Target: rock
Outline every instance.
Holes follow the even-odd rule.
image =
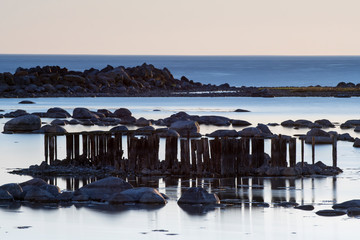
[[[354,132],[360,132],[360,126],[356,126],[354,130]]]
[[[70,126],[71,125],[75,125],[82,124],[79,120],[75,119],[73,119],[69,121]]]
[[[53,125],[64,126],[68,124],[68,121],[56,119],[57,120],[54,120],[49,124]]]
[[[272,136],[273,134],[268,127],[268,126],[259,123],[256,128],[257,128],[264,134],[269,135],[267,136]]]
[[[206,134],[206,136],[211,137],[238,137],[239,135],[239,133],[235,130],[217,130],[209,134]]]
[[[347,215],[350,217],[359,217],[360,215],[360,207],[350,207],[352,208],[348,208],[347,211]]]
[[[189,133],[190,134],[195,133],[199,133],[200,131],[200,127],[198,123],[194,121],[177,121],[173,123],[172,123],[170,127],[170,129],[172,129],[178,132],[181,136],[185,136]]]
[[[38,130],[33,131],[33,133],[54,133],[63,134],[67,133],[67,130],[60,126],[56,125],[46,125],[42,127]]]
[[[37,186],[28,186],[29,189],[25,192],[24,200],[27,201],[43,203],[52,202],[57,202],[57,200],[54,195],[44,189],[41,188]]]
[[[96,114],[90,111],[89,109],[85,108],[75,108],[73,111],[73,118],[80,119],[88,119],[97,118],[95,119],[99,118]]]
[[[320,129],[314,128],[307,132],[305,140],[305,142],[311,144],[312,142],[312,137],[315,137],[315,144],[332,144],[333,142],[333,140],[329,133],[326,132]]]
[[[354,127],[354,126],[348,123],[344,123],[340,125],[340,128],[343,129],[349,129]]]
[[[324,119],[320,119],[322,120],[317,120],[314,122],[320,125],[325,128],[332,128],[336,126],[329,121],[330,120]]]
[[[233,112],[251,112],[249,110],[241,109],[237,109]]]
[[[348,120],[343,124],[348,125],[350,125],[354,127],[356,126],[360,126],[360,119],[354,119],[356,120],[352,119],[354,120]]]
[[[346,209],[350,208],[359,207],[360,209],[360,199],[353,199],[355,200],[351,200],[343,202],[338,204],[335,204],[331,207],[334,209]]]
[[[14,199],[12,195],[7,191],[3,189],[0,188],[0,202],[3,201],[13,201]]]
[[[294,123],[296,123],[292,120],[285,120],[287,121],[283,121],[280,125],[284,127],[294,127]]]
[[[74,197],[81,195],[86,196],[88,196],[89,200],[100,201],[106,201],[114,194],[132,188],[132,186],[121,178],[113,177],[108,177],[106,178],[105,178],[89,184],[79,189],[74,192]]]
[[[233,120],[231,121],[233,126],[249,126],[252,124],[248,122],[243,120]]]
[[[178,204],[216,204],[220,203],[220,201],[217,195],[213,193],[213,194],[208,193],[206,190],[200,187],[191,187],[183,193],[179,200],[178,199]]]
[[[212,125],[219,126],[229,126],[230,124],[230,119],[225,117],[219,116],[202,116],[196,121],[200,124]]]
[[[266,125],[271,126],[279,126],[279,124],[277,123],[269,123]]]
[[[277,203],[273,205],[276,207],[286,207],[284,208],[295,207],[299,205],[299,204],[295,202],[280,202],[282,203]]]
[[[135,126],[150,126],[152,125],[151,121],[146,119],[142,117],[138,119],[137,119],[135,123]]]
[[[4,127],[4,131],[21,132],[29,132],[40,129],[41,125],[41,120],[39,116],[33,115],[26,115],[18,117],[17,117],[7,122]]]
[[[301,210],[310,211],[314,210],[314,206],[312,205],[298,205],[300,206],[296,206],[293,208]]]
[[[309,127],[313,124],[312,122],[308,120],[300,119],[301,120],[296,120],[293,125],[295,127],[304,128]]]
[[[65,191],[58,195],[57,199],[62,202],[67,202],[72,201],[74,193],[75,192],[69,191]]]
[[[35,104],[35,102],[28,100],[22,100],[24,101],[20,101],[19,104]]]
[[[358,138],[356,138],[354,143],[353,146],[353,147],[360,148],[360,139]]]
[[[131,202],[149,204],[166,204],[167,201],[164,198],[156,189],[147,187],[139,187],[141,188],[136,188],[125,190],[112,196],[109,200],[109,203],[114,204],[119,204],[129,202]]]
[[[337,136],[337,140],[345,141],[354,142],[355,140],[354,138],[349,135],[351,134],[345,133],[343,134],[341,134]]]
[[[176,138],[180,137],[180,134],[176,131],[172,129],[170,129],[166,128],[162,130],[156,129],[156,133],[160,136],[158,137],[178,137]]]
[[[20,110],[22,109],[18,110],[8,113],[4,115],[7,118],[14,118],[22,116],[29,115],[29,113],[28,113],[24,110]]]
[[[23,188],[23,187],[28,186],[36,186],[41,187],[39,186],[47,185],[47,183],[43,180],[39,178],[34,178],[32,179],[19,184],[19,186]]]
[[[21,198],[23,191],[19,184],[13,183],[8,183],[10,184],[5,184],[1,186],[0,187],[1,190],[4,190],[10,193],[15,200],[21,199]]]
[[[281,175],[284,176],[295,176],[299,175],[299,173],[295,168],[291,167],[286,167],[281,171]]]
[[[128,128],[125,126],[116,126],[118,127],[114,127],[110,129],[110,132],[125,133],[129,132],[128,131]]]
[[[321,211],[317,211],[316,214],[320,216],[326,216],[330,217],[335,216],[341,216],[346,214],[346,212],[337,210],[319,210]]]
[[[153,133],[154,131],[155,133],[155,128],[151,126],[147,126],[145,127],[144,127],[136,129],[136,134],[141,135],[148,135]]]
[[[68,118],[72,116],[67,112],[67,111],[63,109],[58,107],[53,107],[55,108],[51,108],[47,110],[46,115],[49,118]]]
[[[117,109],[114,113],[114,116],[119,117],[117,118],[131,117],[132,115],[131,111],[125,108],[121,108]]]
[[[260,129],[252,127],[248,127],[250,128],[245,128],[241,131],[239,131],[239,135],[242,137],[249,137],[262,136],[262,133]]]
[[[331,144],[333,143],[333,139],[330,137],[316,136],[318,137],[314,137],[315,143],[316,144]],[[312,137],[306,137],[305,139],[305,143],[310,144],[312,144]]]

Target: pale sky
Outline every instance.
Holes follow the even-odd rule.
[[[360,0],[354,0],[160,0],[0,0],[0,54],[100,54],[153,55],[360,55]]]

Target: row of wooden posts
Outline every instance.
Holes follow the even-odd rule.
[[[266,161],[264,151],[264,139],[255,137],[249,138],[198,138],[194,139],[188,138],[180,138],[180,159],[178,159],[178,149],[179,139],[176,137],[167,137],[165,145],[165,161],[160,161],[159,157],[160,139],[157,134],[151,134],[146,136],[136,137],[133,132],[127,133],[127,151],[128,155],[127,160],[124,156],[122,140],[123,136],[121,133],[99,132],[85,132],[81,133],[69,133],[65,135],[66,141],[66,160],[68,165],[111,166],[118,170],[123,170],[126,172],[138,173],[145,169],[167,171],[171,174],[191,175],[192,174],[201,175],[205,173],[215,173],[224,176],[228,176],[239,175],[252,168],[258,168]],[[279,136],[271,139],[271,158],[269,165],[275,167],[294,167],[296,164],[296,138],[286,138]],[[45,134],[45,160],[48,164],[52,165],[57,158],[57,134]],[[337,166],[337,160],[336,139],[334,139],[333,150],[333,166]],[[314,165],[315,159],[315,141],[313,137],[312,146],[312,162]],[[301,161],[304,165],[304,140],[301,140]],[[82,153],[80,153],[80,143],[82,146]],[[287,159],[287,153],[289,156],[289,165]]]

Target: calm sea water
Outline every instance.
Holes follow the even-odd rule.
[[[295,179],[287,178],[266,178],[210,179],[164,179],[154,180],[160,191],[170,196],[169,202],[165,207],[142,209],[105,208],[102,204],[89,207],[76,206],[56,208],[51,207],[41,208],[34,206],[8,206],[0,203],[0,239],[18,239],[22,238],[33,239],[111,239],[121,237],[125,239],[217,239],[221,238],[234,239],[350,239],[356,234],[360,219],[345,216],[329,218],[317,216],[315,211],[330,208],[333,203],[354,199],[360,199],[360,193],[356,190],[360,185],[360,149],[353,148],[350,142],[338,142],[338,164],[345,172],[336,177],[311,177]],[[275,98],[271,99],[259,98],[200,98],[46,98],[32,99],[37,104],[29,105],[18,105],[19,99],[0,99],[0,108],[6,112],[24,108],[27,112],[43,111],[54,106],[62,107],[71,112],[76,107],[87,107],[93,110],[104,108],[112,110],[122,107],[128,107],[137,118],[142,116],[155,119],[167,117],[176,112],[181,111],[199,115],[219,115],[250,121],[254,126],[258,123],[280,122],[289,119],[306,119],[313,120],[325,118],[338,123],[334,131],[347,132],[358,138],[360,134],[350,130],[341,130],[338,124],[350,119],[359,119],[358,98]],[[44,158],[43,135],[16,134],[12,135],[0,134],[0,184],[12,182],[23,182],[31,177],[12,175],[7,172],[13,168],[26,167],[32,164],[39,164]],[[182,186],[196,186],[204,187],[210,191],[218,193],[221,198],[239,198],[243,204],[225,208],[216,208],[207,212],[200,208],[192,210],[180,208],[176,202],[183,190]],[[302,204],[314,204],[316,210],[309,212],[286,208],[273,207],[273,203],[279,201],[295,201]],[[316,146],[316,159],[331,165],[331,146]],[[270,128],[274,133],[291,134],[306,133],[307,129],[289,129],[278,126]],[[266,202],[271,204],[271,208],[261,208],[250,205],[251,201]],[[59,138],[59,158],[64,157],[64,139]],[[311,159],[311,146],[305,145],[305,160]],[[66,179],[58,178],[57,185],[62,189],[66,189]],[[201,125],[201,132],[205,134],[216,128]],[[68,127],[68,131],[91,130],[97,128],[74,128]],[[238,107],[252,111],[247,113],[233,113]],[[0,119],[1,128],[8,119]],[[297,159],[300,159],[300,145],[297,149]],[[266,142],[266,151],[269,152],[269,142]],[[23,226],[31,226],[30,228],[18,229]],[[45,123],[52,119],[43,119]],[[160,158],[164,158],[161,152]]]
[[[185,76],[192,80],[207,83],[217,84],[228,83],[233,86],[307,86],[311,85],[336,86],[340,81],[349,82],[360,83],[360,56],[319,56],[315,57],[303,56],[136,56],[82,55],[0,55],[0,72],[13,72],[19,67],[23,67],[27,68],[36,66],[57,65],[73,70],[84,70],[92,67],[100,69],[107,65],[131,67],[142,64],[145,62],[159,68],[167,67],[173,74],[177,78]]]

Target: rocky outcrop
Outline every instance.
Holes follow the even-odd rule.
[[[45,125],[39,129],[32,132],[33,133],[52,133],[63,134],[67,133],[67,130],[62,127],[63,126],[55,125]]]
[[[244,120],[233,120],[235,119],[231,120],[232,125],[235,126],[241,126],[239,127],[244,126],[249,126],[252,124]]]
[[[72,116],[67,112],[67,111],[63,109],[58,107],[56,107],[48,109],[45,116],[48,118],[68,118]]]
[[[185,191],[182,195],[178,201],[178,204],[217,204],[221,203],[217,195],[213,193],[213,194],[208,193],[206,190],[200,187],[192,187]]]
[[[30,115],[26,115],[14,118],[7,122],[4,127],[4,132],[32,132],[32,131],[40,129],[41,125],[41,118],[35,115],[29,114]]]
[[[97,115],[89,110],[90,109],[84,108],[75,108],[73,111],[73,118],[80,119],[95,119],[99,118],[98,115]]]

